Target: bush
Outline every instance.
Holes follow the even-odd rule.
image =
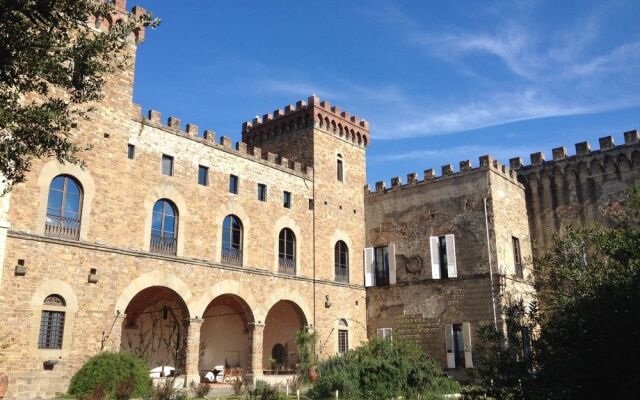
[[[340,394],[340,398],[349,399],[385,399],[401,397],[414,398],[418,396],[425,397],[454,389],[457,391],[458,386],[447,378],[442,377],[442,371],[435,361],[428,356],[413,342],[397,341],[374,339],[364,346],[319,363],[319,380],[309,393],[312,397],[320,399],[333,397],[337,389]]]
[[[285,399],[285,395],[279,392],[278,387],[272,387],[269,383],[262,381],[256,381],[254,389],[248,389],[246,392],[245,399],[250,400],[281,400]]]
[[[209,385],[205,383],[202,383],[196,384],[192,380],[191,385],[191,386],[194,392],[196,398],[206,398],[206,397],[209,393],[211,389]],[[235,388],[234,391],[235,393]]]
[[[146,364],[135,356],[129,353],[121,353],[103,352],[89,359],[73,377],[69,387],[69,393],[77,397],[90,395],[97,386],[110,398],[115,398],[116,394],[123,395],[126,390],[131,389],[128,396],[135,397],[142,397],[149,391],[150,381]]]
[[[171,378],[167,378],[160,382],[156,385],[152,385],[150,391],[152,400],[174,400],[178,394],[174,386],[174,380]]]

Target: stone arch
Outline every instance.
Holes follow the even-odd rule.
[[[153,213],[153,208],[156,202],[161,199],[166,199],[172,202],[175,206],[179,216],[178,221],[176,257],[184,254],[184,244],[186,236],[185,232],[189,214],[186,201],[179,190],[172,186],[167,184],[159,184],[148,191],[144,199],[143,204],[145,215],[143,244],[142,247],[146,252],[150,250],[151,229]]]
[[[296,275],[302,275],[303,272],[301,268],[302,264],[301,259],[301,251],[300,253],[302,236],[301,229],[294,219],[287,215],[283,215],[274,222],[273,226],[272,235],[274,254],[273,270],[274,272],[278,271],[279,259],[278,261],[279,245],[279,235],[282,229],[287,228],[291,229],[295,236],[295,251]]]
[[[50,183],[57,175],[68,175],[77,180],[82,189],[81,218],[79,240],[86,240],[88,235],[91,220],[90,216],[92,203],[95,196],[96,185],[94,180],[88,169],[82,169],[80,166],[71,164],[62,164],[55,160],[51,160],[43,165],[37,180],[37,185],[40,192],[37,215],[35,223],[35,232],[40,235],[44,235]]]
[[[343,137],[344,135],[344,129],[341,123],[339,123],[338,126],[338,132],[340,137]]]
[[[34,349],[44,356],[54,358],[68,355],[73,344],[74,321],[79,307],[78,300],[74,290],[67,282],[56,279],[49,279],[41,283],[31,296],[30,307],[32,311],[29,338],[29,347]],[[42,349],[38,348],[38,343],[42,313],[45,308],[53,308],[44,305],[44,301],[48,296],[53,294],[61,296],[65,301],[65,306],[59,310],[65,312],[64,321],[64,326],[61,349]]]
[[[233,200],[229,200],[218,207],[214,221],[214,225],[213,244],[212,248],[213,254],[213,260],[217,262],[221,262],[222,236],[223,223],[226,216],[231,215],[237,216],[241,221],[243,228],[242,251],[242,265],[250,265],[250,255],[248,243],[251,241],[251,219],[243,207]]]
[[[324,124],[325,130],[329,131],[330,129],[330,121],[328,117],[324,117]]]
[[[193,304],[195,300],[189,286],[176,276],[161,270],[157,270],[142,274],[132,281],[122,292],[115,305],[114,314],[123,314],[133,298],[139,293],[145,289],[152,287],[164,287],[177,293],[186,306],[190,316],[196,315]]]
[[[261,323],[265,320],[264,319],[258,320],[257,315],[261,315],[265,313],[259,310],[259,305],[248,286],[243,284],[239,281],[233,280],[225,280],[216,283],[210,287],[199,297],[192,302],[192,307],[195,316],[200,317],[204,314],[210,303],[216,298],[225,295],[233,295],[243,300],[251,311],[254,321]]]
[[[265,321],[269,310],[271,310],[276,303],[283,301],[293,303],[300,313],[300,317],[306,321],[306,325],[310,326],[313,320],[311,310],[307,304],[305,298],[298,293],[287,288],[282,288],[282,287],[272,292],[271,296],[263,302],[264,309],[255,310],[254,315],[257,321]]]
[[[318,127],[323,127],[323,123],[324,121],[321,113],[319,113],[317,114],[318,122]]]
[[[335,121],[336,120],[331,120],[331,129],[333,133],[337,132],[337,125]]]
[[[360,132],[359,131],[356,134],[357,138],[357,142],[360,146],[362,143],[362,137]]]
[[[269,367],[272,358],[282,358],[270,366],[271,369],[279,369],[292,370],[298,361],[297,356],[295,338],[296,333],[307,326],[309,320],[298,302],[287,299],[280,299],[269,307],[265,320],[263,343],[262,361],[263,365]],[[280,349],[280,357],[274,357],[274,349]]]
[[[352,128],[350,131],[350,137],[352,142],[355,143],[356,139],[355,132]]]
[[[363,134],[363,145],[366,147],[368,144],[368,138],[366,134]]]

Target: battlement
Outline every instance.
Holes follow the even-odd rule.
[[[337,106],[331,106],[328,101],[319,99],[319,97],[312,95],[306,101],[300,100],[295,105],[289,105],[282,109],[277,109],[271,114],[264,114],[261,118],[257,116],[251,121],[242,124],[242,135],[243,141],[252,146],[259,146],[265,142],[275,139],[279,136],[299,131],[313,127],[334,135],[357,146],[365,148],[370,142],[368,122],[345,111],[341,111]]]
[[[525,170],[549,167],[559,162],[569,162],[583,159],[587,157],[610,153],[615,150],[621,150],[629,148],[631,146],[639,146],[639,134],[638,130],[624,131],[624,144],[616,146],[612,136],[606,136],[599,139],[599,149],[592,151],[590,143],[585,141],[575,144],[575,155],[569,155],[566,147],[559,147],[552,149],[552,160],[545,160],[545,156],[543,152],[537,152],[530,154],[530,164],[526,165],[521,157],[510,158],[510,168],[519,172]]]
[[[391,178],[391,187],[387,189],[385,180],[376,182],[375,190],[372,191],[369,185],[365,185],[365,195],[378,195],[382,194],[410,188],[415,186],[436,183],[442,181],[467,175],[479,171],[491,171],[496,173],[517,185],[521,185],[517,179],[517,175],[515,171],[502,164],[489,155],[479,157],[479,166],[474,168],[470,160],[464,160],[459,162],[459,171],[455,172],[452,165],[448,164],[441,167],[441,175],[438,177],[433,169],[428,169],[424,170],[424,179],[419,181],[417,173],[413,173],[407,174],[407,183],[403,185],[401,177],[395,177]]]
[[[162,123],[162,117],[160,112],[156,110],[149,110],[147,116],[145,117],[139,113],[138,118],[142,124],[161,129],[166,132],[184,137],[214,148],[245,158],[253,160],[280,170],[300,176],[309,179],[313,179],[313,168],[274,153],[268,152],[264,152],[258,147],[250,147],[244,142],[236,142],[234,147],[231,138],[222,135],[217,143],[216,140],[216,132],[211,130],[205,129],[200,135],[200,130],[198,126],[192,123],[187,123],[184,130],[181,129],[181,121],[178,117],[171,116],[167,118],[166,123]],[[140,110],[140,106],[136,106],[136,109]]]
[[[136,6],[132,8],[130,13],[127,12],[126,5],[126,0],[113,0],[113,11],[106,17],[93,15],[89,16],[88,21],[89,25],[101,30],[107,31],[113,28],[115,25],[124,21],[128,18],[140,18],[147,14],[146,10],[142,7]],[[133,33],[133,39],[137,45],[144,41],[145,32],[145,28],[138,28]]]

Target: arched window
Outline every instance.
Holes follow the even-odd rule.
[[[61,349],[63,341],[66,302],[63,297],[53,293],[45,298],[43,308],[41,319],[38,343],[39,349]]]
[[[279,272],[295,275],[296,273],[296,240],[295,235],[292,230],[288,228],[285,228],[280,231],[279,238]]]
[[[78,181],[74,178],[68,175],[59,175],[53,179],[49,187],[49,191],[45,229],[45,235],[50,236],[78,240],[80,232],[80,223],[82,199],[82,190]]]
[[[343,162],[341,154],[338,154],[337,157],[337,180],[342,182],[344,173],[343,170]]]
[[[178,215],[177,209],[173,203],[166,199],[160,199],[154,205],[152,218],[151,241],[150,248],[151,252],[170,255],[176,255],[177,247],[177,237]]]
[[[236,215],[228,215],[224,220],[223,224],[222,243],[222,253],[221,260],[226,263],[236,265],[242,265],[242,252],[243,230],[241,221]]]
[[[335,279],[336,281],[348,283],[349,279],[349,259],[348,248],[345,242],[340,240],[336,243],[335,248]]]
[[[345,353],[349,349],[348,329],[348,325],[346,319],[340,319],[338,325],[339,325],[338,334],[338,353],[341,354]]]

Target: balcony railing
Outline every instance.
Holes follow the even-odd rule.
[[[222,248],[221,260],[223,263],[240,266],[242,265],[242,250],[237,249],[233,248]]]
[[[285,274],[294,275],[296,274],[296,263],[295,259],[294,259],[279,257],[279,267],[278,272],[281,273]]]
[[[348,269],[344,268],[335,268],[335,281],[337,282],[348,283],[349,281],[349,276]]]
[[[71,219],[53,215],[46,215],[45,234],[47,236],[67,239],[78,240],[80,231],[80,220],[76,219]]]
[[[164,236],[156,234],[151,234],[150,251],[156,253],[167,255],[171,255],[175,256],[177,249],[177,238],[173,237]]]

